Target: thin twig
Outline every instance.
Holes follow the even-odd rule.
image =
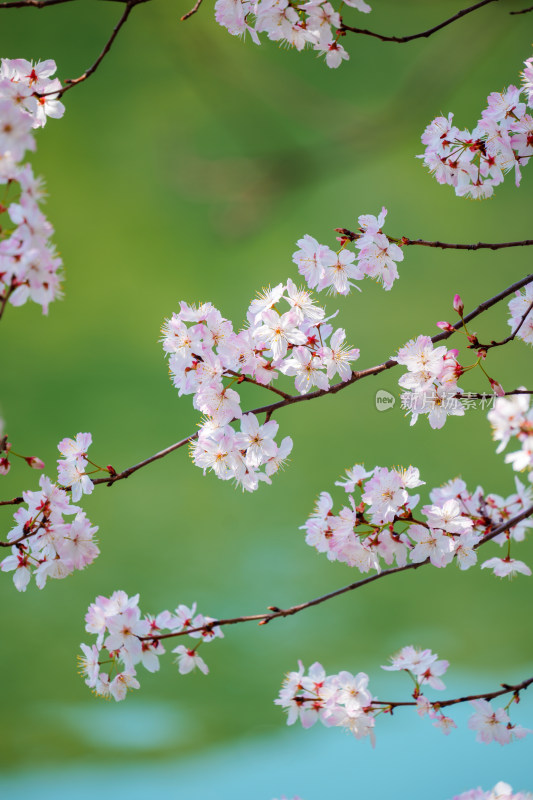
[[[11,287],[7,288],[4,294],[0,300],[0,320],[4,313],[8,299],[14,290],[14,286],[9,286]]]
[[[471,244],[453,243],[449,243],[438,241],[430,241],[419,239],[412,240],[407,237],[396,239],[392,237],[387,237],[402,246],[423,246],[432,248],[474,251],[483,249],[496,250],[514,247],[529,246],[533,246],[533,240],[526,240],[509,242],[493,243],[480,242]],[[355,241],[360,238],[362,234],[346,228],[336,228],[335,230],[351,241]]]
[[[74,1],[72,0],[12,0],[9,2],[0,2],[0,9],[5,8],[20,8],[29,7],[41,8]]]
[[[474,399],[493,400],[500,396],[527,395],[533,394],[533,390],[519,389],[506,392],[502,395],[497,395],[493,393],[478,393],[472,392],[458,393],[452,396],[456,399]]]
[[[470,7],[463,9],[453,16],[447,19],[434,27],[419,33],[403,37],[391,36],[387,36],[365,29],[356,28],[342,23],[339,29],[342,32],[348,31],[376,38],[382,41],[387,42],[406,43],[421,38],[427,38],[438,31],[470,13],[490,3],[500,1],[498,0],[483,0]]]
[[[215,620],[205,625],[167,634],[151,635],[139,638],[149,640],[167,639],[186,635],[197,632],[212,630],[213,628],[253,621],[263,625],[277,618],[291,616],[303,610],[323,603],[333,598],[360,588],[368,584],[397,573],[418,569],[431,563],[428,557],[425,561],[412,563],[399,567],[391,568],[372,575],[309,601],[283,609],[274,606],[270,607],[270,613],[250,615]],[[474,549],[479,548],[496,536],[508,530],[516,524],[533,514],[533,505],[497,527],[476,545]]]
[[[533,11],[533,6],[531,6],[524,9],[516,11],[512,11],[508,13],[511,15],[517,15],[527,13]]]
[[[151,0],[126,0],[125,7],[123,13],[114,28],[102,51],[96,60],[83,74],[76,78],[72,79],[66,79],[65,84],[61,90],[44,93],[37,95],[41,98],[51,94],[55,97],[61,97],[67,91],[88,79],[96,70],[104,58],[109,52],[118,34],[125,23],[134,7],[142,3],[148,2]]]
[[[247,376],[237,372],[233,370],[225,370],[224,374],[232,376],[238,378],[238,382],[244,382],[252,384],[275,393],[285,399],[288,399],[291,395],[277,388],[270,384],[264,384],[257,381]]]
[[[513,242],[493,243],[488,243],[480,242],[473,244],[462,244],[446,243],[437,241],[413,240],[404,237],[400,240],[401,244],[407,246],[414,245],[445,249],[463,250],[472,251],[483,249],[496,250],[505,248],[525,246],[529,246],[533,245],[533,240],[526,240]]]
[[[531,311],[533,310],[533,300],[522,316],[516,328],[509,336],[502,340],[497,342],[492,340],[490,344],[481,344],[475,336],[474,341],[467,346],[471,349],[480,349],[487,351],[492,348],[505,345],[514,339],[517,335]]]
[[[453,699],[432,701],[430,704],[438,709],[476,700],[483,699],[489,701],[506,694],[513,693],[518,696],[520,691],[527,689],[533,682],[533,676],[516,685],[500,684],[503,688],[495,691],[459,697]],[[398,707],[417,706],[417,701],[390,701],[373,699],[371,705],[374,706],[383,706],[387,708],[383,710],[392,710]],[[316,701],[316,697],[299,697],[298,699],[303,702]]]
[[[17,505],[23,503],[24,501],[23,497],[17,497],[10,500],[0,501],[0,506],[15,505]]]
[[[197,0],[197,1],[191,10],[181,17],[181,21],[185,21],[186,20],[196,13],[200,7],[201,6],[202,0]]]

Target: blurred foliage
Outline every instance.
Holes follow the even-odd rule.
[[[34,169],[45,176],[49,194],[46,207],[65,266],[65,297],[43,318],[35,305],[7,310],[2,329],[0,408],[16,450],[41,456],[54,476],[57,441],[80,431],[92,431],[94,460],[123,468],[194,431],[198,419],[189,401],[173,391],[158,341],[160,326],[182,300],[210,300],[238,325],[257,289],[296,276],[291,259],[295,241],[307,232],[331,246],[336,226],[353,226],[358,215],[389,208],[386,233],[450,241],[509,240],[531,237],[532,175],[527,168],[519,191],[510,176],[491,201],[471,202],[436,184],[417,159],[422,131],[435,114],[454,110],[458,126],[473,126],[489,92],[517,81],[523,60],[531,55],[531,19],[507,16],[511,3],[492,4],[431,38],[400,46],[355,36],[345,37],[352,60],[333,72],[312,54],[281,51],[267,41],[260,48],[232,37],[217,26],[207,3],[184,25],[178,21],[186,6],[162,0],[137,7],[95,76],[65,95],[66,115],[39,134]],[[336,396],[279,412],[280,434],[294,437],[293,459],[283,475],[249,496],[193,467],[182,449],[111,488],[101,487],[82,504],[99,531],[102,555],[87,571],[19,595],[6,574],[0,583],[4,651],[0,666],[4,725],[1,752],[6,766],[64,763],[69,759],[117,757],[106,738],[88,737],[84,727],[96,704],[76,672],[77,643],[86,640],[83,616],[93,597],[120,589],[141,595],[141,610],[152,612],[197,600],[201,612],[222,617],[303,601],[354,580],[354,572],[306,548],[300,530],[320,490],[331,490],[341,471],[355,463],[417,465],[429,487],[456,475],[506,496],[514,490],[514,475],[495,452],[485,412],[477,409],[433,432],[423,419],[412,429],[399,409],[378,414],[373,400],[377,388],[397,392],[397,371],[357,385]],[[145,753],[159,759],[232,737],[279,730],[284,721],[273,703],[284,671],[318,659],[330,670],[375,671],[391,652],[407,643],[430,647],[458,667],[504,680],[531,659],[527,580],[501,581],[475,568],[464,575],[453,567],[400,575],[264,628],[234,627],[205,654],[212,674],[180,677],[168,653],[157,676],[141,673],[142,688],[120,706],[104,706],[102,719],[123,719],[147,702],[164,703],[180,723]],[[435,321],[452,317],[452,295],[460,291],[468,310],[531,270],[529,250],[459,253],[409,248],[393,293],[365,280],[362,294],[326,300],[361,351],[361,369],[387,358],[412,336],[436,332]],[[2,12],[2,56],[38,59],[54,57],[62,78],[79,75],[98,54],[121,10],[116,3],[88,2]],[[413,33],[456,12],[458,0],[378,0],[364,25],[388,33]],[[488,371],[509,389],[528,381],[530,353],[522,342],[491,352]],[[16,464],[2,483],[2,498],[37,486],[38,475]],[[483,316],[475,327],[483,340],[507,335],[504,305]],[[460,383],[465,390],[490,390],[478,370]],[[123,748],[121,758],[138,759],[138,750]],[[532,562],[530,544],[516,555]],[[6,532],[12,509],[2,509]],[[249,392],[250,405],[264,394]],[[362,18],[347,8],[356,25]]]

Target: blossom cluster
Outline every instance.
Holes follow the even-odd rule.
[[[135,667],[140,664],[151,673],[160,670],[159,657],[165,653],[165,649],[159,637],[166,632],[176,635],[187,635],[197,641],[189,646],[181,645],[173,649],[180,674],[186,674],[198,668],[203,674],[208,674],[208,667],[197,651],[201,644],[223,636],[221,629],[213,625],[214,619],[197,613],[195,602],[191,608],[181,604],[172,613],[166,610],[155,616],[147,615],[141,617],[138,594],[132,597],[120,590],[114,592],[110,597],[98,596],[85,615],[86,631],[97,636],[96,643],[91,645],[80,644],[84,655],[79,657],[80,673],[85,676],[85,682],[98,695],[106,697],[111,696],[117,701],[124,700],[129,689],[136,689],[140,687]],[[109,666],[105,672],[100,669],[104,664]]]
[[[93,562],[100,552],[94,538],[98,528],[93,526],[82,510],[70,501],[77,503],[84,494],[90,494],[95,486],[85,471],[88,463],[87,451],[92,441],[91,433],[78,433],[75,439],[63,438],[57,448],[64,457],[58,460],[58,478],[55,484],[46,476],[40,478],[41,492],[25,491],[22,496],[28,508],[21,507],[14,514],[16,525],[7,536],[7,542],[12,543],[12,554],[0,563],[1,571],[14,571],[14,584],[19,591],[25,591],[33,571],[38,588],[43,588],[48,578],[64,578],[75,570],[81,570]],[[36,457],[26,457],[26,461],[34,468],[44,468],[44,463]],[[70,523],[65,521],[64,516],[76,515]],[[110,473],[115,473],[112,467],[98,468]]]
[[[517,291],[515,297],[511,299],[508,305],[510,316],[508,323],[511,328],[512,332],[517,331],[516,336],[529,344],[533,344],[533,282],[525,286],[524,291]]]
[[[355,238],[350,236],[359,252],[355,253],[346,247],[347,241],[346,237],[340,237],[342,245],[338,252],[331,250],[328,246],[320,244],[313,237],[306,235],[296,243],[300,249],[293,254],[293,261],[311,289],[319,291],[326,289],[333,294],[347,295],[354,288],[360,288],[351,281],[363,279],[366,275],[381,282],[386,290],[390,290],[394,282],[399,276],[395,263],[403,261],[404,255],[399,245],[389,240],[382,230],[387,213],[387,209],[383,207],[378,217],[367,214],[358,217],[359,230]]]
[[[92,442],[92,437],[90,433],[78,433],[75,439],[65,438],[58,445],[58,449],[64,458],[58,460],[58,478],[60,485],[71,488],[71,494],[73,502],[79,502],[83,494],[91,494],[95,485],[85,471],[88,463],[87,456],[87,451]]]
[[[381,570],[381,559],[388,565],[406,566],[407,562],[420,563],[428,559],[435,567],[446,567],[454,558],[462,571],[478,562],[477,549],[485,536],[505,521],[517,515],[532,503],[533,493],[516,480],[516,493],[505,499],[493,494],[486,494],[480,486],[471,495],[462,480],[458,478],[430,492],[431,504],[423,506],[415,518],[413,513],[421,497],[408,492],[422,485],[417,467],[390,469],[377,466],[368,472],[361,463],[346,471],[346,478],[335,483],[348,493],[348,505],[344,505],[338,513],[333,513],[333,499],[328,492],[321,492],[313,513],[302,527],[306,532],[306,542],[332,561],[337,560],[356,567],[363,573]],[[482,564],[481,568],[490,568],[500,577],[520,572],[530,576],[531,570],[522,562],[510,558],[510,540],[522,541],[533,522],[528,517],[512,526],[511,531],[494,537],[495,543],[508,545],[507,557],[492,558]]]
[[[426,150],[420,157],[439,183],[453,186],[457,195],[481,199],[491,196],[496,186],[503,182],[505,174],[514,168],[516,186],[520,184],[522,165],[527,163],[533,152],[533,117],[525,111],[527,107],[533,108],[533,95],[531,89],[532,59],[528,59],[522,76],[525,84],[523,91],[512,84],[502,92],[492,92],[487,99],[487,106],[483,111],[476,127],[471,131],[467,129],[461,130],[453,124],[453,113],[435,118],[426,129],[422,137],[422,143],[426,145]],[[521,100],[521,93],[527,93],[527,103]]]
[[[358,739],[369,736],[374,747],[375,743],[374,729],[376,717],[381,713],[392,713],[397,705],[409,705],[414,707],[419,716],[428,715],[434,725],[447,735],[458,726],[441,710],[447,703],[429,700],[422,693],[426,686],[439,691],[446,689],[441,677],[446,671],[450,662],[441,659],[429,649],[421,650],[410,645],[403,648],[391,659],[392,663],[381,669],[392,671],[403,671],[409,674],[414,681],[413,701],[408,703],[381,701],[368,690],[369,676],[362,672],[355,675],[345,671],[332,675],[327,675],[322,665],[316,661],[306,673],[303,663],[298,661],[299,670],[286,674],[278,697],[274,702],[287,712],[287,724],[292,725],[299,719],[304,728],[309,728],[319,720],[327,727],[339,726],[350,730]],[[504,745],[533,732],[519,725],[513,725],[507,713],[508,706],[517,700],[514,695],[507,707],[494,710],[487,699],[469,701],[475,710],[468,723],[470,729],[477,731],[477,740],[486,743],[494,741]]]
[[[272,419],[261,425],[255,413],[243,414],[237,389],[244,381],[267,387],[281,374],[294,377],[296,390],[303,395],[314,386],[326,391],[336,374],[345,382],[352,376],[351,363],[359,357],[359,350],[347,347],[345,330],[328,325],[324,309],[317,305],[309,292],[299,289],[290,279],[285,283],[261,293],[249,306],[246,327],[236,333],[232,324],[209,302],[195,308],[182,301],[179,312],[166,321],[162,330],[163,349],[168,353],[171,378],[180,395],[193,394],[193,406],[205,415],[196,440],[190,445],[194,463],[205,471],[209,468],[222,480],[232,479],[248,491],[256,490],[260,481],[269,482],[291,452],[293,440],[286,436],[279,445],[275,440],[279,425]],[[229,423],[240,420],[240,430],[236,431]],[[278,310],[280,303],[288,304]],[[284,399],[289,395],[279,392]]]
[[[350,56],[339,42],[339,30],[342,20],[340,15],[329,2],[322,0],[305,0],[305,2],[295,2],[291,0],[218,0],[215,4],[215,17],[217,22],[235,36],[249,34],[254,43],[260,44],[259,33],[265,33],[269,39],[294,48],[301,52],[307,45],[325,57],[326,63],[331,69],[337,67]],[[344,0],[344,4],[365,13],[371,12],[371,7],[363,0]]]
[[[375,710],[372,705],[374,699],[368,689],[369,676],[362,672],[354,675],[346,671],[333,675],[327,675],[322,665],[316,662],[311,666],[306,675],[304,666],[300,660],[298,671],[288,673],[283,682],[279,696],[274,702],[287,712],[287,724],[292,725],[299,719],[304,728],[309,728],[319,720],[326,726],[339,726],[348,729],[358,738],[369,736],[374,744],[373,730]]]
[[[0,227],[0,300],[16,306],[22,305],[29,299],[42,306],[43,313],[47,313],[50,302],[60,296],[60,268],[62,264],[50,240],[54,230],[38,205],[44,194],[41,180],[34,177],[30,163],[21,163],[27,151],[36,149],[32,130],[45,126],[47,117],[61,118],[65,108],[58,98],[61,87],[59,80],[51,77],[56,71],[55,61],[49,60],[34,64],[23,59],[2,59],[0,70],[0,182],[7,188],[0,206],[0,214],[6,213],[10,219]]]
[[[512,438],[517,438],[522,449],[506,454],[505,461],[512,464],[514,470],[519,471],[529,470],[529,480],[533,482],[533,409],[529,407],[529,395],[519,395],[497,398],[494,407],[488,414],[488,418],[493,430],[493,437],[499,444],[496,452],[500,453],[504,450]]]
[[[410,424],[414,425],[421,414],[427,414],[430,426],[434,429],[441,429],[446,421],[448,415],[463,416],[465,411],[463,404],[455,395],[463,392],[456,384],[464,370],[457,360],[458,353],[456,349],[449,350],[444,346],[435,347],[429,336],[418,336],[416,340],[411,340],[392,357],[397,363],[406,367],[408,372],[401,376],[398,382],[401,387],[406,390],[401,396],[402,407],[412,414]]]
[[[79,507],[71,505],[67,492],[52,482],[46,475],[40,477],[40,491],[24,491],[23,498],[28,507],[21,507],[14,514],[16,525],[7,535],[7,541],[12,544],[12,554],[0,562],[0,569],[5,572],[14,571],[14,585],[20,591],[25,591],[33,573],[38,588],[43,589],[48,578],[60,579],[89,565],[99,554],[99,549],[93,538],[97,530]],[[65,517],[75,516],[72,521],[66,522]]]

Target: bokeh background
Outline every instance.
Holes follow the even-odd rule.
[[[311,52],[298,53],[238,40],[217,26],[207,0],[194,18],[180,24],[184,3],[158,1],[138,7],[95,76],[65,96],[66,116],[39,133],[33,168],[45,177],[49,194],[46,207],[65,266],[65,297],[44,318],[36,305],[8,309],[1,324],[0,405],[14,449],[42,457],[53,476],[59,439],[91,430],[93,459],[123,469],[193,431],[198,420],[189,398],[177,398],[158,341],[160,326],[181,301],[210,300],[238,326],[255,291],[296,275],[290,256],[305,232],[332,246],[337,226],[355,226],[357,215],[388,208],[387,234],[465,242],[531,238],[532,175],[526,168],[520,190],[509,176],[490,201],[470,202],[434,182],[417,159],[422,131],[435,115],[454,110],[459,126],[473,127],[489,93],[517,81],[523,60],[531,55],[533,15],[508,16],[519,2],[497,2],[427,39],[400,46],[347,35],[350,61],[331,71]],[[378,670],[391,653],[407,643],[430,648],[451,661],[449,691],[480,690],[529,675],[531,660],[531,591],[526,577],[501,581],[485,571],[429,570],[399,575],[267,627],[236,626],[206,652],[211,675],[180,676],[168,653],[158,675],[141,674],[142,687],[121,704],[94,699],[75,670],[79,642],[88,640],[82,619],[93,597],[120,589],[141,595],[141,610],[153,613],[197,600],[201,612],[222,617],[300,602],[350,582],[356,574],[307,548],[300,530],[320,490],[331,490],[342,471],[357,461],[368,465],[417,465],[430,488],[460,474],[469,484],[507,495],[514,490],[514,475],[492,443],[485,410],[473,410],[433,432],[422,419],[412,429],[398,407],[380,414],[373,399],[378,388],[398,394],[396,371],[328,398],[279,412],[280,434],[295,439],[290,466],[251,496],[196,469],[182,449],[110,489],[101,487],[82,504],[99,531],[101,557],[86,571],[18,595],[8,574],[0,582],[2,616],[0,790],[10,797],[92,797],[95,790],[112,789],[115,797],[137,798],[159,792],[168,797],[259,799],[298,793],[307,799],[373,797],[444,798],[478,784],[488,788],[500,778],[527,789],[531,750],[527,740],[505,748],[477,744],[458,710],[463,729],[448,737],[405,712],[379,722],[376,750],[337,731],[285,729],[283,716],[273,702],[285,671],[320,660],[328,671],[367,671],[375,694],[398,696],[409,689],[401,678]],[[470,309],[531,270],[529,249],[466,253],[409,248],[392,293],[367,280],[361,294],[326,301],[361,352],[360,368],[380,362],[413,336],[436,332],[435,321],[451,317],[455,291]],[[57,60],[60,78],[76,76],[92,63],[122,11],[117,3],[88,1],[45,9],[2,10],[1,56]],[[375,0],[372,15],[346,10],[351,23],[398,35],[423,30],[459,10],[457,0]],[[507,389],[531,382],[530,351],[521,341],[491,352],[488,369]],[[38,475],[20,462],[2,482],[2,498],[37,486]],[[507,335],[506,306],[501,304],[474,325],[483,340]],[[478,370],[460,382],[464,390],[490,390]],[[514,720],[532,725],[526,699],[514,712]],[[252,387],[244,407],[263,403],[263,392]],[[533,547],[517,546],[515,556],[531,563]],[[10,529],[10,507],[3,509],[2,530]]]

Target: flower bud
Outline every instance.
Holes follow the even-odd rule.
[[[445,321],[440,321],[436,323],[436,326],[441,329],[448,332],[452,332],[456,330],[454,328],[449,322]]]
[[[5,457],[1,458],[0,459],[0,475],[7,475],[11,466],[9,460]]]
[[[26,457],[25,459],[27,463],[31,468],[36,469],[44,469],[45,465],[45,464],[40,458],[36,457]]]
[[[455,294],[453,302],[453,307],[457,314],[458,313],[462,318],[464,310],[464,305],[462,300],[459,294]]]
[[[505,392],[503,388],[500,383],[493,379],[489,377],[489,381],[492,388],[494,392],[497,396],[504,396]]]

